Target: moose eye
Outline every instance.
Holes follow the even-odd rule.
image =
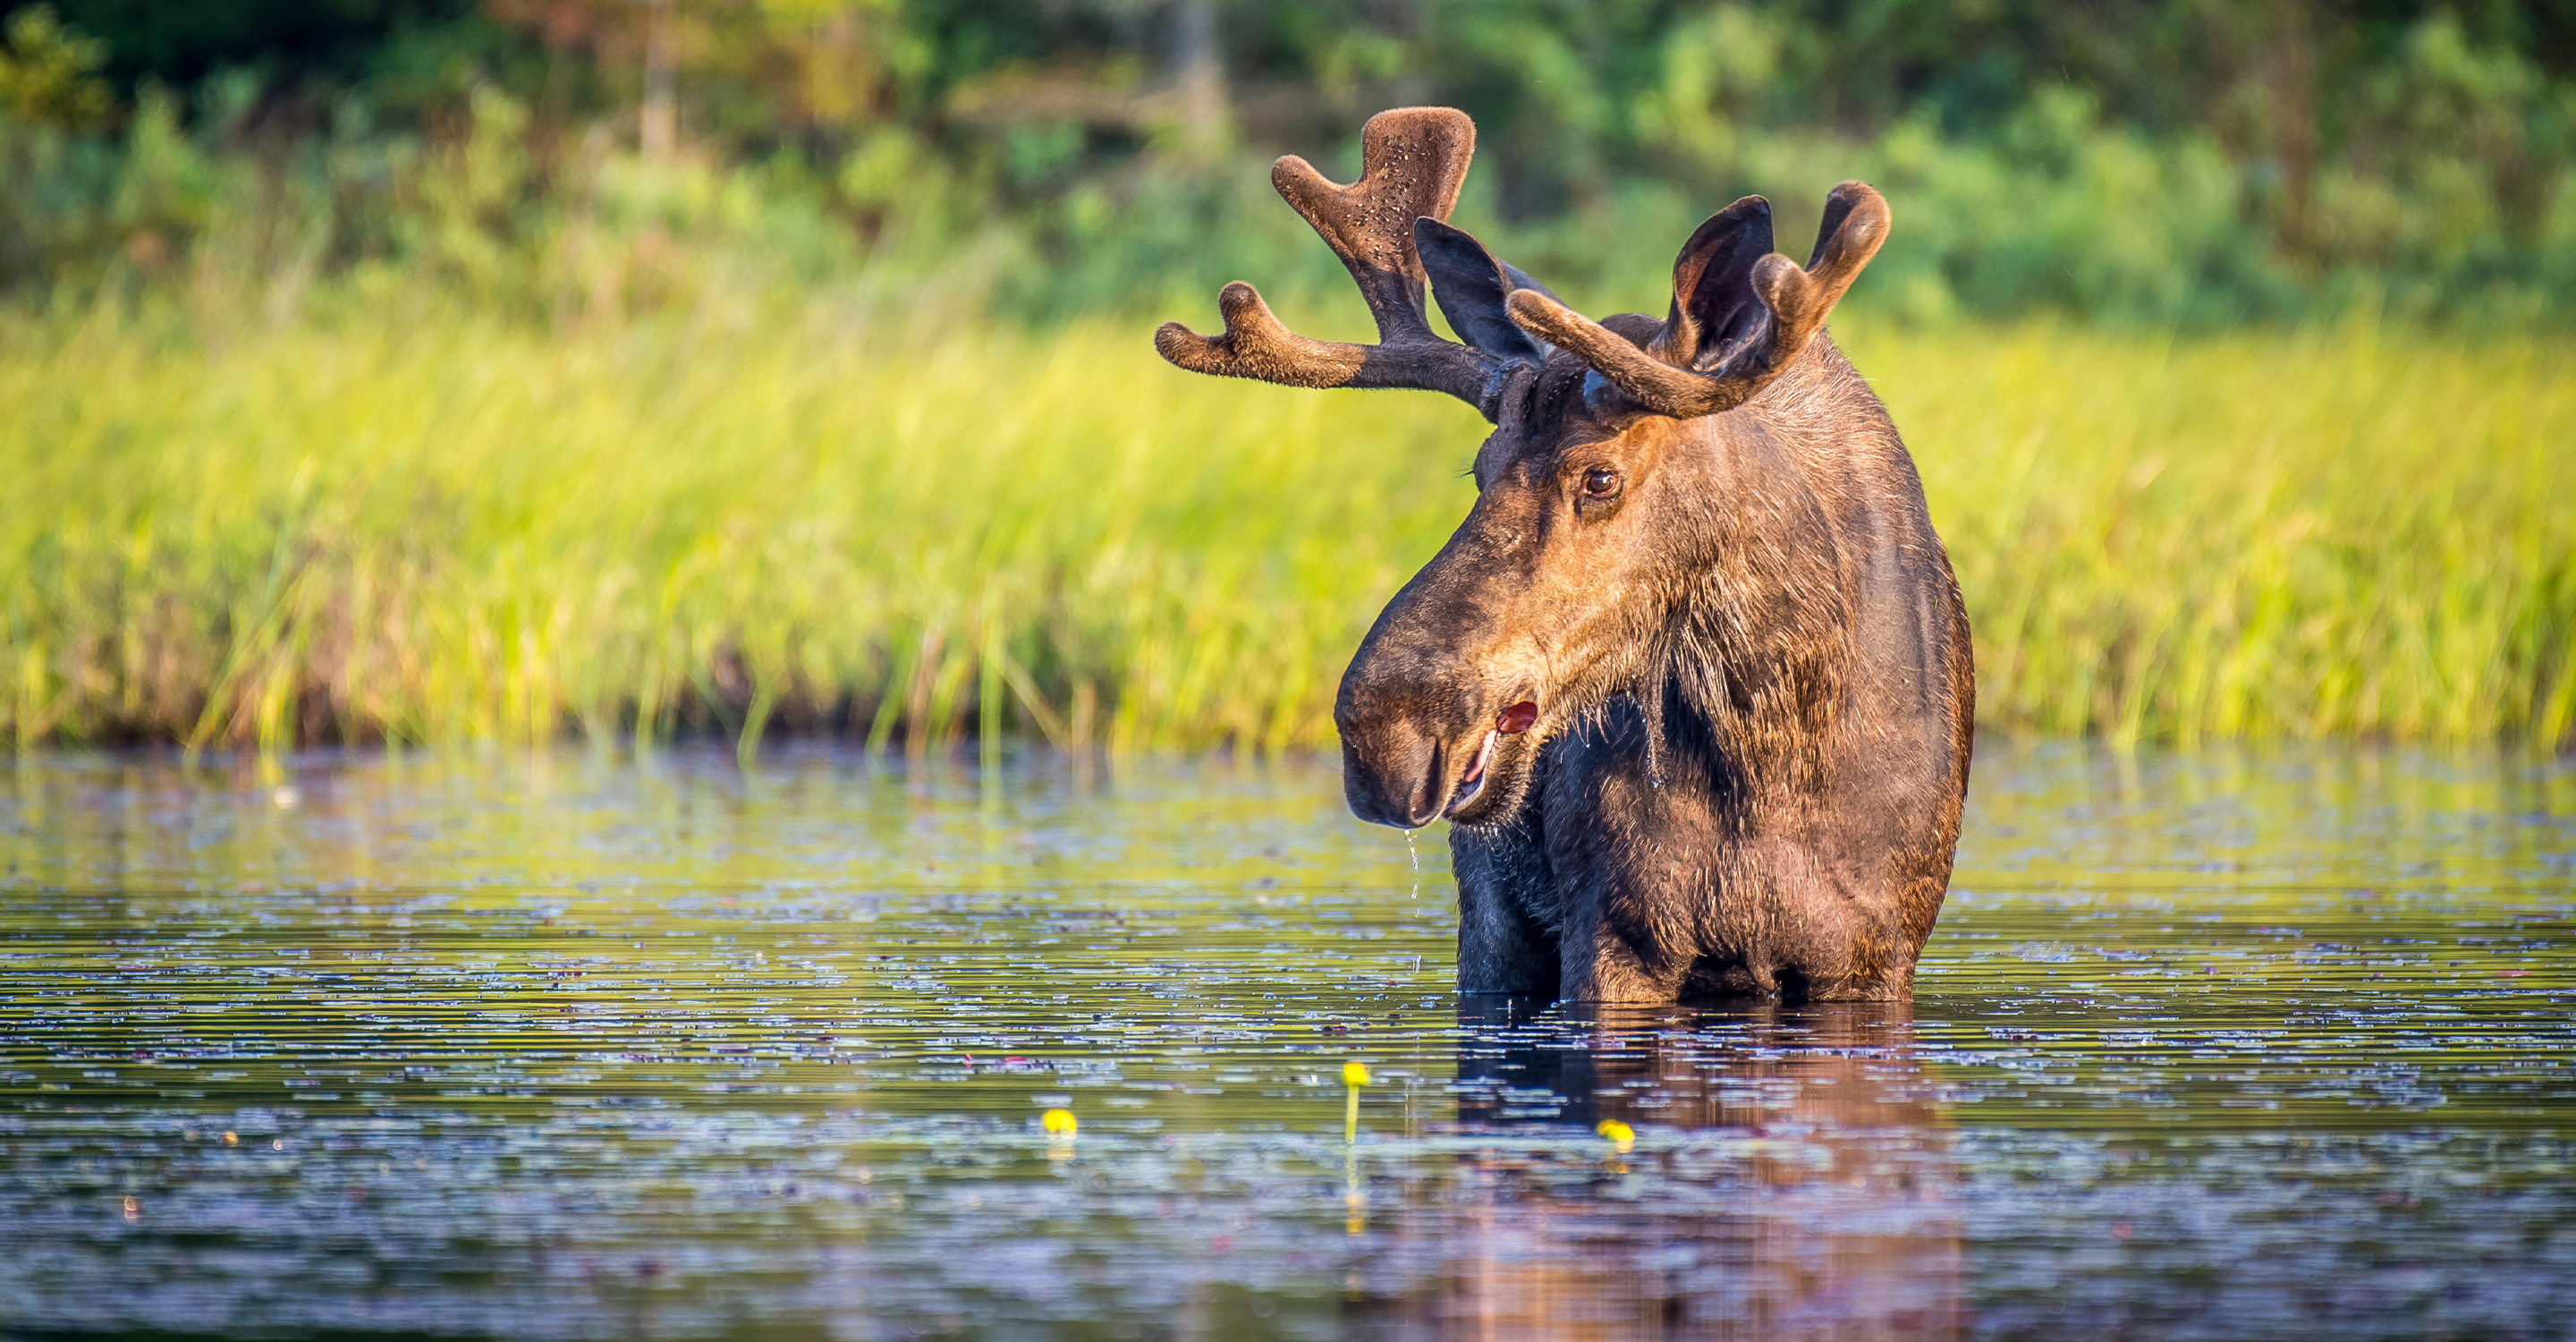
[[[1616,472],[1605,469],[1592,469],[1583,476],[1583,492],[1588,497],[1605,498],[1616,494],[1620,488],[1620,479]]]

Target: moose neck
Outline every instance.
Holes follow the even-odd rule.
[[[1683,575],[1669,621],[1641,679],[1639,698],[1661,767],[1709,767],[1720,787],[1741,799],[1747,819],[1816,794],[1840,715],[1852,649],[1852,602],[1842,574],[1840,545],[1802,454],[1753,406],[1711,419],[1705,433],[1722,463],[1701,517],[1706,530],[1697,571]]]

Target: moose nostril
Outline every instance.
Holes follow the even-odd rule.
[[[1527,732],[1534,723],[1539,710],[1533,702],[1524,700],[1506,709],[1497,720],[1497,730],[1504,735],[1515,735]]]
[[[1442,752],[1436,749],[1432,753],[1429,769],[1418,776],[1416,784],[1406,803],[1408,827],[1416,828],[1426,825],[1437,816],[1446,789]]]
[[[1407,829],[1419,828],[1437,818],[1450,794],[1449,761],[1453,753],[1436,737],[1401,720],[1362,725],[1344,736],[1344,790],[1354,813],[1367,822]]]

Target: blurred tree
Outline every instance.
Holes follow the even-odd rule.
[[[799,140],[821,152],[845,149],[856,133],[894,114],[894,81],[910,53],[905,30],[890,0],[488,0],[486,12],[503,26],[543,45],[558,61],[587,61],[590,86],[631,111],[638,144],[647,157],[667,157],[684,132],[731,151]],[[538,100],[544,113],[558,118],[572,114],[560,70]]]
[[[352,77],[362,72],[384,44],[405,29],[453,22],[474,12],[474,0],[208,0],[170,4],[167,0],[49,0],[67,23],[106,42],[113,54],[107,69],[117,85],[129,89],[146,76],[170,84],[191,84],[224,66],[256,66],[286,77],[318,71]]]
[[[1114,301],[1173,274],[1174,253],[1301,264],[1312,250],[1260,225],[1260,182],[1239,160],[1291,148],[1349,172],[1357,122],[1378,107],[1433,101],[1464,107],[1481,127],[1470,211],[1519,231],[1524,252],[1579,277],[1609,221],[1650,217],[1665,229],[1743,189],[1804,196],[1834,177],[1866,170],[1908,187],[1910,229],[1882,267],[1909,276],[1909,311],[2121,304],[2171,315],[2207,294],[2231,295],[2212,312],[2276,311],[2299,295],[2401,288],[2422,302],[2467,305],[2488,287],[2576,282],[2576,0],[1591,0],[341,0],[59,0],[61,14],[0,0],[37,55],[11,54],[4,116],[67,127],[134,124],[151,86],[170,89],[168,128],[211,154],[256,143],[274,166],[301,144],[334,143],[336,218],[374,212],[367,237],[403,236],[374,183],[443,159],[402,146],[461,146],[505,107],[529,145],[528,200],[583,196],[603,153],[758,174],[748,192],[807,202],[875,246],[899,218],[906,247],[1007,227],[1037,270],[1040,308]],[[29,143],[17,148],[0,254],[76,253],[122,169]]]
[[[66,31],[50,6],[34,5],[10,15],[5,27],[5,41],[0,41],[0,108],[19,122],[69,129],[83,129],[100,121],[111,107],[111,90],[97,74],[109,58],[107,44],[74,31]]]

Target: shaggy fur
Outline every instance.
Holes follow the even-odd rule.
[[[1610,1002],[1756,993],[1832,1000],[1904,998],[1946,889],[1969,767],[1973,689],[1965,613],[1909,458],[1878,400],[1827,339],[1817,339],[1773,385],[1735,411],[1676,422],[1610,398],[1575,399],[1587,369],[1562,353],[1533,375],[1533,402],[1557,412],[1535,423],[1506,419],[1479,455],[1480,499],[1448,547],[1392,601],[1346,674],[1339,707],[1350,801],[1361,817],[1402,824],[1449,813],[1461,901],[1460,988]],[[1462,807],[1447,798],[1498,713],[1523,700],[1541,708],[1532,731],[1498,739],[1478,792]],[[1581,478],[1606,464],[1624,477],[1614,516],[1586,517]]]
[[[1946,889],[1968,779],[1974,692],[1965,611],[1910,458],[1880,402],[1822,331],[1825,315],[1887,235],[1886,203],[1858,182],[1836,189],[1808,268],[1772,254],[1768,205],[1749,197],[1702,225],[1677,259],[1671,313],[1587,322],[1459,233],[1414,200],[1367,196],[1384,167],[1377,160],[1318,226],[1368,292],[1386,343],[1311,349],[1229,288],[1228,335],[1214,342],[1167,325],[1157,343],[1183,366],[1304,385],[1407,385],[1447,391],[1478,405],[1497,426],[1476,457],[1477,502],[1446,546],[1387,606],[1345,675],[1336,706],[1349,803],[1360,818],[1409,828],[1448,817],[1461,899],[1460,989],[1613,1003],[1752,994],[1842,1000],[1905,998]],[[1431,143],[1462,155],[1473,139],[1458,113],[1419,108],[1377,118],[1363,144],[1376,153]],[[1470,343],[1432,348],[1420,292],[1404,282],[1426,266],[1444,310]],[[1464,159],[1408,178],[1461,181]]]

